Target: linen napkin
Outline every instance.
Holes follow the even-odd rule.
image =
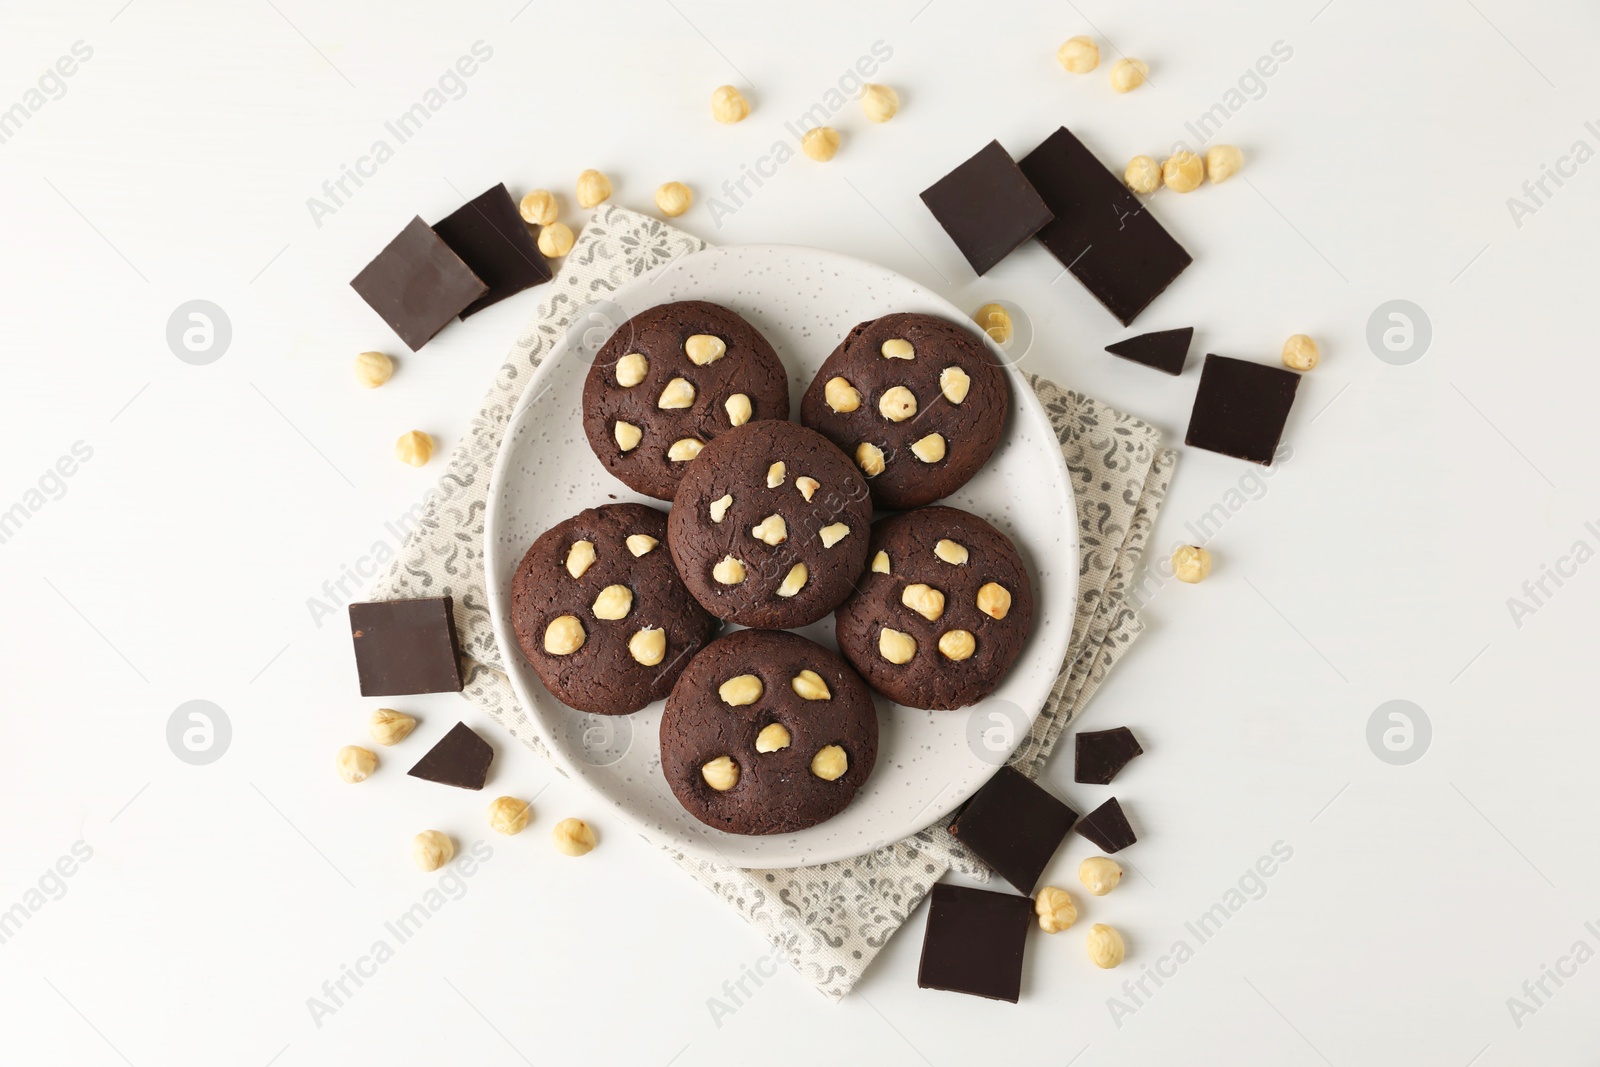
[[[484,511],[490,475],[511,414],[535,368],[591,303],[644,272],[706,247],[706,243],[653,218],[608,204],[596,212],[548,288],[537,312],[516,343],[398,555],[369,592],[373,599],[452,595],[466,674],[463,695],[521,742],[550,758],[512,692],[488,612],[483,553]],[[1009,762],[1036,778],[1056,743],[1142,627],[1126,596],[1176,465],[1176,452],[1161,448],[1159,431],[1137,419],[1039,377],[1028,377],[1056,431],[1077,495],[1081,547],[1079,600],[1067,655],[1044,707]],[[848,993],[878,951],[947,869],[986,880],[990,872],[944,830],[938,825],[850,860],[791,870],[752,870],[703,859],[660,845],[683,869],[747,918],[823,994],[836,1000]]]

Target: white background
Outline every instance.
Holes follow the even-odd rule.
[[[1586,165],[1518,227],[1505,202],[1581,139],[1600,149],[1593,7],[1505,0],[1074,3],[545,3],[94,2],[6,4],[0,48],[0,109],[11,106],[80,39],[94,55],[1,149],[1,510],[18,502],[80,440],[93,454],[0,550],[5,675],[0,910],[20,901],[79,839],[94,853],[0,950],[1,1060],[32,1064],[760,1062],[1442,1064],[1574,1063],[1595,1047],[1600,964],[1587,963],[1517,1024],[1507,1003],[1600,920],[1592,649],[1600,566],[1584,566],[1518,627],[1506,604],[1600,520],[1592,447],[1597,164]],[[784,966],[726,1016],[709,1006],[745,970],[770,971],[765,941],[648,845],[598,816],[599,850],[578,861],[555,854],[546,834],[563,815],[600,815],[593,800],[502,734],[487,796],[422,787],[402,770],[457,718],[494,730],[452,696],[402,701],[424,724],[362,787],[336,780],[332,754],[365,733],[341,611],[317,626],[307,602],[368,552],[437,476],[538,294],[526,293],[447,331],[411,357],[346,283],[414,213],[434,220],[493,183],[557,189],[574,226],[573,180],[590,165],[611,174],[619,204],[648,211],[658,182],[683,179],[700,197],[681,224],[711,241],[814,243],[900,269],[968,308],[1001,297],[1026,308],[1038,338],[1022,365],[1150,419],[1180,443],[1204,351],[1272,361],[1291,332],[1315,335],[1325,359],[1303,382],[1287,435],[1295,453],[1262,483],[1244,463],[1186,449],[1155,540],[1161,557],[1216,503],[1246,501],[1209,540],[1217,565],[1205,585],[1163,588],[1145,610],[1146,631],[1087,712],[1083,726],[1133,725],[1148,751],[1116,783],[1141,832],[1123,888],[1081,910],[1126,932],[1131,955],[1112,973],[1087,965],[1082,929],[1031,938],[1020,1005],[917,989],[921,909],[842,1004],[829,1004]],[[915,195],[993,136],[1018,156],[1066,122],[1111,164],[1164,151],[1280,40],[1294,53],[1221,130],[1247,156],[1242,179],[1153,205],[1197,261],[1136,325],[1198,327],[1189,372],[1175,381],[1104,354],[1126,332],[1034,244],[977,280]],[[438,880],[411,868],[408,840],[425,825],[478,839],[484,802],[499,792],[538,797],[531,831],[493,846],[467,888],[318,1028],[306,1003]],[[774,143],[877,40],[894,49],[878,78],[900,90],[901,115],[871,129],[853,105],[838,116],[845,146],[827,167],[797,158],[718,228],[706,198]],[[466,88],[320,228],[305,205],[479,39],[494,51]],[[188,699],[214,700],[232,720],[232,746],[209,767],[183,764],[165,743],[167,717]],[[164,341],[173,308],[200,297],[226,309],[234,340],[211,366],[180,363]],[[1380,362],[1365,342],[1367,316],[1396,297],[1426,309],[1433,345],[1408,367]],[[1434,726],[1425,757],[1393,767],[1368,750],[1368,717],[1391,698],[1416,702]],[[1294,856],[1203,946],[1184,930],[1280,840]],[[1118,1021],[1107,1000],[1184,938],[1195,955]],[[1055,46],[1079,32],[1100,39],[1102,70],[1071,78],[1055,64]],[[350,360],[368,347],[400,355],[396,378],[375,393],[355,386]],[[739,127],[712,123],[706,101],[721,82],[742,84],[756,109]],[[392,459],[393,438],[414,427],[436,435],[442,458],[417,471]],[[1105,82],[1118,49],[1149,61],[1153,83],[1120,97]],[[1083,806],[1110,791],[1072,785],[1070,759],[1057,758],[1046,783]],[[1070,888],[1087,843],[1072,838],[1046,876]]]

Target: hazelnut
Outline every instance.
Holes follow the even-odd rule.
[[[930,464],[938,462],[945,458],[947,449],[945,439],[940,433],[931,433],[912,443],[911,448],[913,455],[921,461]]]
[[[840,134],[831,127],[822,126],[808,130],[801,138],[802,151],[811,159],[820,162],[827,162],[833,158],[840,144]]]
[[[1125,956],[1125,945],[1121,934],[1110,926],[1096,923],[1091,927],[1086,944],[1090,960],[1098,967],[1106,969],[1114,968],[1122,962]]]
[[[547,226],[555,222],[558,216],[558,205],[555,197],[549,190],[537,189],[526,194],[520,202],[519,208],[521,215],[525,222],[541,226]]]
[[[947,631],[940,636],[938,643],[939,650],[948,660],[960,662],[970,658],[975,652],[976,644],[974,635],[970,631],[958,629]]]
[[[560,258],[570,253],[575,243],[574,233],[565,223],[555,222],[541,228],[537,240],[537,245],[541,254],[548,258]]]
[[[949,564],[958,566],[966,564],[969,559],[969,551],[965,546],[948,539],[941,539],[935,544],[934,553],[937,558]]]
[[[890,559],[886,551],[880,549],[872,559],[870,568],[873,573],[878,573],[887,574],[891,573]]]
[[[433,449],[433,439],[425,432],[413,430],[401,436],[396,442],[394,449],[396,457],[401,461],[415,467],[421,467],[429,462]]]
[[[577,201],[580,207],[587,209],[594,208],[609,198],[612,192],[611,184],[606,175],[596,169],[586,169],[579,176],[577,183]]]
[[[389,380],[393,372],[393,360],[384,353],[376,351],[367,351],[359,354],[355,362],[355,371],[358,382],[366,388],[377,388]]]
[[[869,479],[883,472],[885,468],[885,461],[883,451],[873,443],[863,442],[857,445],[855,452],[855,461],[865,476]]]
[[[572,654],[581,648],[586,640],[586,633],[580,621],[574,615],[562,615],[552,620],[547,626],[544,636],[543,645],[547,653],[560,656]]]
[[[1112,66],[1110,72],[1110,85],[1117,93],[1128,93],[1144,83],[1148,73],[1148,65],[1139,59],[1120,58]]]
[[[889,662],[897,665],[907,663],[915,656],[917,646],[915,639],[909,634],[886,627],[880,630],[879,647],[880,656]]]
[[[649,535],[639,534],[632,534],[627,537],[625,542],[626,546],[632,555],[637,558],[649,553],[658,546],[659,540]]]
[[[677,217],[682,215],[691,207],[693,195],[688,186],[681,182],[671,181],[658,187],[655,193],[655,202],[662,214],[668,217]]]
[[[1209,574],[1211,567],[1211,556],[1207,549],[1198,546],[1184,545],[1174,551],[1171,561],[1175,577],[1184,582],[1194,584],[1203,581]]]
[[[1242,152],[1236,147],[1231,145],[1216,145],[1207,149],[1205,156],[1205,169],[1208,180],[1214,184],[1223,182],[1235,174],[1242,168],[1243,160]]]
[[[976,606],[984,613],[997,620],[1004,620],[1010,609],[1013,598],[1007,589],[997,583],[990,582],[980,587],[976,595]]]
[[[732,494],[727,494],[712,502],[708,507],[708,513],[714,523],[721,523],[733,502]]]
[[[1123,870],[1117,862],[1105,856],[1095,856],[1084,859],[1080,865],[1078,875],[1080,881],[1091,895],[1103,896],[1115,889],[1121,880]]]
[[[851,530],[847,524],[841,522],[831,524],[822,528],[819,532],[819,536],[824,548],[831,548],[844,538],[850,534]]]
[[[862,399],[859,391],[855,389],[847,379],[838,376],[828,379],[824,389],[824,400],[835,413],[849,413],[858,409]]]
[[[563,854],[575,857],[585,855],[596,847],[596,837],[593,831],[584,821],[574,818],[566,818],[557,823],[552,832],[552,844]]]
[[[675,462],[685,462],[690,461],[697,457],[704,447],[704,442],[694,438],[684,438],[673,442],[668,451],[669,460]]]
[[[714,335],[697,334],[691,336],[685,341],[684,348],[686,356],[697,366],[707,366],[722,358],[726,353],[726,344],[723,339]]]
[[[565,568],[573,579],[581,578],[595,561],[597,556],[595,546],[590,540],[579,540],[571,545],[565,561]]]
[[[818,751],[811,762],[811,771],[813,775],[826,781],[836,781],[848,771],[849,763],[845,750],[837,745],[828,745]]]
[[[442,832],[435,830],[426,830],[414,836],[413,843],[413,858],[416,865],[422,871],[429,872],[437,870],[450,861],[454,853],[454,847],[450,838]]]
[[[714,565],[712,573],[715,580],[724,585],[739,585],[746,579],[747,573],[743,562],[727,554]]]
[[[688,408],[694,403],[696,392],[695,387],[683,377],[676,377],[669,381],[658,398],[658,409],[671,410]]]
[[[769,466],[766,477],[766,484],[768,488],[775,488],[781,486],[786,479],[787,473],[786,464],[782,461],[776,461]]]
[[[623,356],[616,365],[615,372],[617,383],[624,388],[631,388],[642,382],[647,375],[649,367],[648,357],[636,352]]]
[[[1185,193],[1192,191],[1201,185],[1204,174],[1204,167],[1200,157],[1190,151],[1180,151],[1164,161],[1162,165],[1162,175],[1165,185],[1174,192]]]
[[[1003,346],[1009,342],[1014,332],[1014,325],[1009,311],[1000,303],[987,303],[974,312],[973,319],[987,335],[998,345]]]
[[[915,350],[913,345],[908,341],[902,338],[893,338],[883,342],[879,349],[883,358],[892,359],[905,359],[909,360],[915,358]]]
[[[787,540],[787,530],[785,521],[780,515],[774,514],[769,516],[751,530],[751,536],[770,546],[776,546]]]
[[[625,452],[630,451],[638,445],[642,439],[642,429],[636,425],[623,421],[619,421],[614,424],[614,437],[621,451]]]
[[[894,386],[884,392],[879,401],[879,410],[883,417],[894,422],[901,422],[915,415],[917,408],[916,396],[906,386]]]
[[[783,581],[776,590],[776,595],[783,597],[791,597],[796,595],[807,583],[809,576],[808,566],[804,563],[796,563],[789,571]]]
[[[762,729],[756,738],[755,747],[758,753],[769,753],[785,749],[791,744],[792,738],[789,730],[779,723],[771,723]]]
[[[1044,932],[1052,934],[1068,928],[1076,921],[1077,915],[1075,904],[1067,892],[1054,886],[1046,886],[1041,888],[1034,902],[1039,926]]]
[[[969,393],[971,381],[970,376],[962,369],[958,367],[947,367],[940,373],[940,386],[942,394],[953,404],[960,405],[965,399]]]
[[[735,393],[728,397],[724,404],[731,425],[737,427],[746,424],[750,419],[753,413],[753,407],[750,398],[745,393]]]
[[[1124,184],[1132,191],[1139,194],[1151,194],[1157,191],[1162,183],[1162,170],[1152,157],[1145,155],[1139,155],[1132,158],[1125,169]]]
[[[1057,60],[1068,73],[1081,74],[1091,72],[1097,67],[1099,60],[1099,52],[1097,44],[1088,36],[1075,36],[1064,42],[1058,49]]]
[[[1285,366],[1291,369],[1304,372],[1314,369],[1320,361],[1320,353],[1317,345],[1312,338],[1304,334],[1296,334],[1289,337],[1282,348],[1282,361]]]
[[[415,728],[417,721],[413,716],[391,709],[381,708],[375,710],[369,718],[368,731],[372,739],[380,745],[391,746],[405,739]]]
[[[746,706],[754,703],[760,699],[764,692],[764,685],[759,676],[752,674],[744,674],[726,680],[719,686],[718,693],[723,702],[731,706]]]
[[[862,111],[870,121],[877,123],[887,122],[897,113],[899,105],[898,95],[892,88],[879,84],[869,84],[864,87],[861,98]]]
[[[377,758],[375,753],[359,746],[348,745],[341,748],[337,755],[336,765],[339,776],[345,782],[354,784],[365,781],[376,768]]]
[[[811,501],[815,492],[820,487],[820,483],[816,480],[807,476],[803,476],[796,479],[795,483],[796,487],[801,493],[803,497],[807,502]]]
[[[802,698],[810,701],[831,700],[831,692],[824,679],[816,671],[805,669],[791,679],[791,686],[794,692]]]
[[[660,664],[664,658],[666,647],[666,631],[660,628],[646,627],[636,632],[629,640],[628,645],[630,654],[635,661],[644,666],[655,666]]]
[[[738,764],[727,756],[720,756],[704,764],[701,769],[702,778],[712,789],[722,792],[732,789],[738,782],[740,775]]]
[[[619,620],[627,616],[633,604],[633,594],[626,585],[614,584],[604,588],[596,598],[592,606],[592,612],[598,619],[610,621]]]
[[[741,122],[750,112],[750,105],[738,89],[731,85],[723,85],[714,90],[711,100],[712,113],[715,120],[726,125]]]
[[[903,605],[911,609],[929,621],[936,621],[943,615],[945,607],[945,596],[941,591],[922,583],[916,583],[905,586],[901,599]]]
[[[490,826],[499,833],[511,836],[518,834],[529,824],[530,804],[512,796],[502,796],[497,798],[487,808],[487,818]]]

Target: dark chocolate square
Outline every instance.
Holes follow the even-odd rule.
[[[409,776],[471,790],[481,790],[485,785],[489,768],[493,758],[493,750],[487,742],[463,722],[459,722],[408,771]]]
[[[1054,221],[1039,231],[1038,239],[1096,298],[1126,326],[1192,262],[1191,256],[1165,231],[1143,203],[1064,126],[1019,162],[1019,167],[1054,214]]]
[[[1106,351],[1132,361],[1175,376],[1180,375],[1184,369],[1194,330],[1193,326],[1143,334],[1106,346]]]
[[[1264,465],[1272,464],[1300,381],[1300,375],[1287,369],[1233,358],[1207,354],[1185,440],[1186,444]]]
[[[931,889],[929,911],[918,975],[918,987],[958,992],[1015,1003],[1019,1000],[1026,936],[1034,921],[1034,906],[1030,897],[937,883]]]
[[[982,275],[1052,220],[1052,212],[998,141],[993,141],[922,193],[920,197],[957,246],[977,274]]]
[[[441,692],[460,692],[463,686],[459,663],[459,651],[450,597],[352,603],[348,609],[361,692],[365,696],[408,695]]]
[[[508,297],[551,279],[553,270],[538,249],[516,204],[503,183],[491,188],[434,225],[434,231],[488,287],[488,291],[459,312],[463,319]]]
[[[393,329],[413,352],[419,350],[458,314],[487,291],[487,287],[449,246],[419,218],[414,218],[350,284]]]
[[[1075,739],[1075,781],[1084,784],[1109,784],[1128,763],[1144,751],[1131,731],[1126,726],[1112,729],[1078,733]]]
[[[1118,800],[1113,797],[1080,820],[1076,827],[1077,832],[1108,854],[1115,853],[1136,842],[1137,838]]]
[[[1009,765],[1002,768],[961,808],[948,831],[1022,893],[1031,894],[1041,873],[1076,820],[1077,812]]]

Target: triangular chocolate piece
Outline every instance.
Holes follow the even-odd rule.
[[[410,776],[470,790],[482,790],[494,755],[490,745],[463,722],[459,722],[407,772]]]
[[[1112,798],[1077,822],[1075,830],[1107,854],[1115,853],[1136,842],[1137,838],[1116,798]]]
[[[1106,346],[1105,351],[1175,376],[1182,374],[1195,328],[1189,327],[1146,333]]]
[[[1120,770],[1143,751],[1131,731],[1126,726],[1107,730],[1079,733],[1076,737],[1075,781],[1084,784],[1109,784]]]

